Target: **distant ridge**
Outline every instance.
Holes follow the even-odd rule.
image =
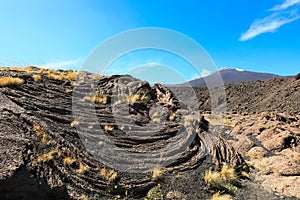
[[[254,81],[259,81],[257,80],[263,81],[270,80],[274,78],[291,78],[294,76],[280,76],[275,74],[267,73],[261,73],[257,72],[247,71],[240,69],[221,68],[221,69],[205,77],[200,78],[192,80],[188,82],[179,85],[183,86],[186,85],[190,85],[194,87],[206,87],[206,82],[208,82],[212,85],[217,84],[216,80],[220,80],[217,78],[221,76],[225,85],[235,83],[247,82]]]

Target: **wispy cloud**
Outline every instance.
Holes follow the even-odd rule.
[[[212,72],[206,69],[203,69],[201,72],[201,77],[205,77],[211,74]]]
[[[83,61],[82,60],[81,58],[77,58],[79,59],[64,61],[50,63],[42,64],[32,65],[34,66],[50,69],[55,69],[68,67],[67,68],[79,67],[75,65],[79,65],[78,64]]]
[[[300,4],[300,0],[285,0],[282,4],[274,6],[274,7],[269,10],[270,11],[275,11],[284,10],[290,7],[295,5]]]
[[[239,39],[239,41],[246,41],[252,39],[257,36],[264,33],[270,32],[274,32],[282,26],[286,24],[290,23],[300,18],[300,15],[298,11],[298,8],[300,4],[300,0],[285,0],[282,4],[274,6],[274,7],[270,9],[271,13],[267,16],[261,19],[258,19],[253,22],[248,30],[244,33],[243,33]]]

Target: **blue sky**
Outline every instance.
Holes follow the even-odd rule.
[[[222,1],[218,0],[202,1],[153,0],[149,1],[143,0],[56,0],[49,1],[43,0],[2,0],[0,4],[0,66],[22,66],[31,65],[62,68],[79,68],[92,51],[102,42],[114,35],[130,29],[146,27],[160,27],[174,30],[189,36],[203,46],[215,63],[217,68],[227,67],[232,68],[241,68],[245,70],[274,73],[284,75],[291,75],[300,72],[300,42],[299,38],[300,32],[300,0],[275,0],[271,1],[243,0]],[[134,65],[173,65],[185,79],[192,79],[198,76],[190,70],[181,70],[190,67],[184,61],[161,52],[147,50],[143,53],[136,53],[130,58],[123,56],[115,63],[124,65],[125,61]],[[128,72],[129,68],[124,68],[123,73]],[[206,74],[204,70],[202,75]]]

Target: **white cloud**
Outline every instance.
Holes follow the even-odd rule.
[[[154,67],[162,65],[163,64],[161,64],[157,62],[148,62],[150,63],[146,63],[140,66],[144,67]]]
[[[274,7],[269,10],[270,11],[275,11],[284,10],[290,7],[295,5],[300,4],[300,0],[285,0],[282,4],[274,6]]]
[[[206,69],[203,69],[201,72],[201,77],[205,77],[211,74],[212,72]]]
[[[272,12],[273,10],[272,14],[261,19],[258,19],[253,22],[248,30],[244,33],[243,33],[239,39],[239,41],[246,41],[252,39],[257,36],[264,33],[270,32],[274,32],[282,26],[286,24],[288,24],[300,18],[300,14],[298,13],[298,9],[296,8],[300,2],[300,0],[286,0],[285,2],[270,9]]]
[[[71,68],[77,65],[81,62],[82,62],[82,59],[78,58],[79,59],[73,60],[63,61],[51,63],[42,64],[34,65],[33,63],[33,66],[36,66],[41,68],[54,69],[62,68],[66,67]]]
[[[237,71],[244,71],[244,70],[240,68],[236,68]]]

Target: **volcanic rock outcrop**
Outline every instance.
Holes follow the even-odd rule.
[[[129,76],[117,76],[103,77],[85,72],[80,73],[75,80],[71,71],[44,71],[32,67],[32,71],[0,71],[0,77],[18,77],[25,81],[21,84],[12,84],[0,87],[0,185],[0,199],[111,199],[124,197],[136,199],[143,198],[152,187],[156,186],[162,175],[183,172],[198,168],[205,162],[216,167],[220,166],[222,162],[226,162],[231,166],[237,168],[244,165],[244,160],[229,144],[218,135],[218,130],[210,125],[199,113],[187,110],[184,106],[169,89],[159,84],[153,86]],[[203,179],[196,173],[197,179]]]

